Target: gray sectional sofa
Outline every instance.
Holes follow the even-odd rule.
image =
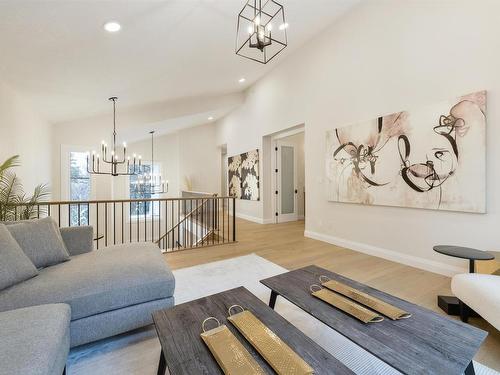
[[[93,250],[93,232],[91,227],[60,228],[60,233],[70,259],[37,270],[37,275],[0,291],[0,331],[3,335],[5,321],[12,326],[23,327],[26,321],[37,322],[41,330],[54,320],[61,322],[68,320],[69,340],[62,331],[57,340],[61,347],[60,352],[67,356],[68,346],[73,347],[125,332],[151,323],[151,313],[156,310],[173,306],[175,281],[158,247],[151,243],[135,243],[112,246],[98,250]],[[38,314],[34,309],[40,309],[41,304],[47,309],[60,309],[45,324],[46,314]],[[20,341],[30,340],[31,332],[19,329]],[[60,371],[39,372],[23,370],[18,373],[31,374],[56,374]],[[54,364],[47,363],[45,369],[60,362],[58,356],[48,356],[54,359]],[[4,352],[2,340],[0,340],[0,353]],[[17,315],[15,311],[23,311],[23,315]],[[34,370],[38,366],[31,362]],[[20,358],[13,357],[14,362]],[[0,375],[5,373],[0,369]],[[5,372],[9,374],[17,372]]]

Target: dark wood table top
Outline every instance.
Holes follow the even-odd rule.
[[[478,350],[487,335],[486,332],[461,322],[440,315],[429,310],[316,266],[309,266],[260,281],[266,286],[349,339],[356,344],[404,374],[462,374]],[[365,324],[318,299],[312,296],[309,290],[310,285],[317,284],[321,275],[327,276],[331,279],[344,283],[405,310],[412,314],[412,318],[393,321],[388,318],[381,322]]]
[[[448,245],[438,245],[433,247],[433,250],[439,253],[450,256],[460,258],[472,260],[490,260],[494,259],[494,256],[488,252],[471,248],[458,246]]]
[[[214,358],[200,337],[202,330],[201,325],[204,319],[211,316],[215,317],[229,328],[263,368],[270,374],[275,374],[271,368],[226,318],[228,314],[228,308],[234,304],[238,304],[249,310],[255,315],[284,341],[315,370],[315,374],[354,374],[348,368],[251,293],[244,286],[178,305],[172,308],[153,312],[153,319],[167,364],[171,375],[183,374],[187,375],[202,374],[223,374]]]

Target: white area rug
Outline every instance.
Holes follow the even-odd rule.
[[[263,301],[268,302],[270,291],[258,281],[287,271],[287,270],[256,255],[252,254],[244,256],[173,271],[176,278],[176,288],[175,297],[178,304],[240,286],[244,286]],[[160,346],[153,328],[131,334],[123,335],[73,350],[69,360],[69,375],[134,374],[156,374]],[[385,375],[400,374],[398,372],[348,340],[325,325],[282,298],[278,297],[275,310],[337,358],[358,374],[375,375]],[[499,373],[487,367],[475,362],[476,375],[500,375]]]

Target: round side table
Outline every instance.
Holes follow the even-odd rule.
[[[490,260],[495,259],[493,255],[487,252],[471,248],[457,246],[443,245],[438,245],[433,247],[433,250],[441,254],[453,257],[469,260],[469,273],[475,273],[475,260]],[[460,315],[460,304],[458,298],[451,296],[438,296],[438,306],[449,315]]]

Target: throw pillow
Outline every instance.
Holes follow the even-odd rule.
[[[8,225],[7,228],[25,253],[37,268],[45,267],[57,264],[70,259],[69,254],[62,239],[62,237],[56,223],[51,217],[41,219],[28,222],[23,222],[18,224]]]
[[[0,224],[0,290],[4,289],[36,276],[38,273],[34,265],[26,255],[8,230],[5,225]]]

